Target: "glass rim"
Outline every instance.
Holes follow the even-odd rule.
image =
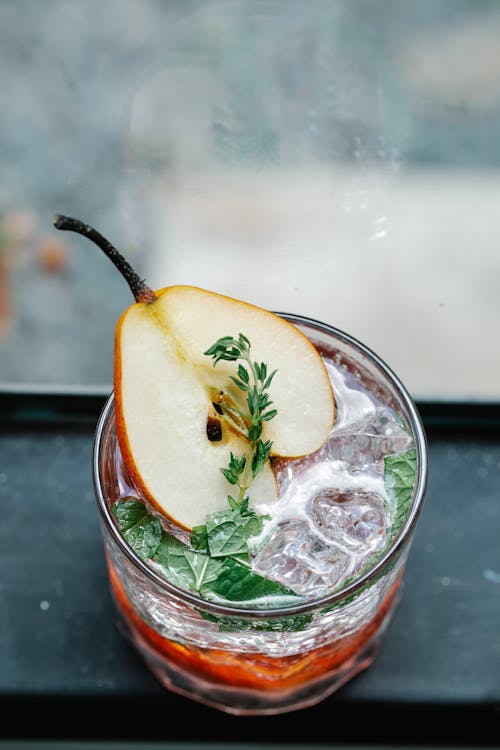
[[[382,358],[359,340],[343,331],[313,318],[297,314],[275,311],[276,314],[294,324],[312,327],[351,346],[377,366],[401,400],[407,414],[415,441],[417,461],[416,479],[413,492],[413,501],[407,518],[385,552],[377,562],[358,578],[332,593],[313,599],[304,599],[295,604],[269,608],[255,608],[234,606],[206,600],[195,593],[178,587],[160,575],[136,554],[121,534],[111,515],[103,493],[100,477],[100,451],[103,431],[110,412],[114,405],[114,390],[108,395],[96,426],[93,449],[93,482],[99,510],[106,527],[115,543],[131,562],[153,583],[167,594],[198,608],[221,616],[248,619],[271,619],[309,613],[318,609],[331,608],[365,588],[382,572],[391,561],[396,559],[409,539],[421,510],[426,493],[428,473],[428,453],[426,436],[421,418],[412,398],[400,379]]]

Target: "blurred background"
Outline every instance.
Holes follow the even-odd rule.
[[[494,0],[293,0],[140,0],[2,0],[0,7],[0,388],[79,390],[111,388],[114,327],[119,316],[132,299],[129,289],[107,258],[85,238],[53,229],[53,215],[64,212],[91,224],[117,246],[153,289],[180,283],[198,285],[278,311],[295,312],[323,320],[359,338],[386,360],[417,400],[496,401],[500,398],[500,284],[500,4]]]

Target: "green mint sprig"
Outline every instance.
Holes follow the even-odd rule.
[[[252,631],[277,632],[298,632],[304,630],[313,621],[313,615],[309,613],[287,616],[272,620],[246,620],[242,618],[215,615],[211,613],[201,611],[200,613],[204,619],[218,624],[218,628],[220,632],[238,632],[252,630]]]
[[[387,493],[395,505],[395,509],[391,529],[391,540],[394,538],[401,528],[408,514],[413,494],[413,489],[415,481],[417,468],[417,463],[416,450],[413,448],[402,453],[388,456],[384,458],[384,482]]]
[[[212,538],[211,531],[223,526],[225,512],[210,515],[219,517],[220,524],[209,516],[206,536],[200,531],[192,534],[198,539],[205,539],[198,550],[186,545],[164,530],[158,517],[152,515],[141,501],[131,498],[125,498],[114,505],[112,510],[122,534],[135,552],[144,560],[149,559],[160,565],[162,573],[166,579],[178,587],[198,593],[202,598],[220,603],[236,603],[268,607],[267,597],[278,597],[280,604],[295,604],[302,600],[291,589],[251,571],[249,566],[248,551],[243,543],[237,546],[223,543],[218,556],[210,556],[208,540]],[[296,621],[288,617],[280,626],[280,621],[269,621],[269,629],[301,629],[310,621],[303,617]],[[260,527],[261,519],[255,513],[247,510],[249,522],[246,526],[246,534],[250,535],[250,530]],[[223,539],[222,528],[213,537],[216,541],[216,550]],[[222,618],[220,625],[227,629],[230,618]],[[237,629],[240,618],[236,618],[231,629]],[[266,629],[264,623],[260,623],[259,628]],[[231,540],[235,529],[227,537]],[[246,550],[242,555],[238,550]]]
[[[128,499],[113,508],[113,512],[118,519],[122,535],[135,552],[141,559],[145,561],[154,556],[162,538],[163,529],[159,520],[148,513],[144,505],[141,503],[132,499]]]
[[[248,501],[246,497],[238,507],[231,507],[227,510],[213,513],[207,517],[204,524],[192,528],[191,535],[191,544],[194,549],[214,557],[238,556],[241,562],[249,562],[248,538],[257,535],[262,531],[265,515],[258,515],[252,510],[248,508]]]
[[[246,427],[245,435],[250,443],[247,455],[238,457],[231,452],[228,466],[220,469],[222,473],[229,483],[238,487],[239,492],[236,499],[229,495],[228,502],[233,509],[242,502],[251,483],[264,466],[270,455],[273,441],[262,440],[263,423],[272,419],[277,415],[277,410],[270,408],[273,404],[267,392],[277,371],[268,372],[267,363],[253,361],[251,357],[251,344],[247,337],[240,333],[237,338],[226,336],[217,340],[204,354],[213,358],[214,367],[221,361],[243,361],[238,364],[236,376],[230,375],[230,379],[246,396],[246,411],[236,405],[224,401],[218,404],[224,416],[240,429],[242,422]]]

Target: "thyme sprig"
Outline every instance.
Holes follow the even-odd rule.
[[[246,426],[246,436],[249,441],[249,449],[246,455],[237,456],[231,452],[228,466],[220,469],[227,481],[239,489],[236,499],[228,494],[228,501],[231,508],[236,509],[244,500],[248,500],[246,493],[252,481],[262,469],[270,455],[273,441],[261,439],[264,422],[269,421],[277,415],[277,410],[270,408],[273,404],[267,392],[277,371],[268,372],[268,367],[266,363],[252,360],[250,340],[240,332],[237,338],[226,336],[217,340],[204,354],[213,358],[214,367],[221,361],[239,361],[236,376],[230,375],[230,379],[246,396],[246,411],[233,404],[224,402],[218,404],[224,414],[232,423],[236,420]]]

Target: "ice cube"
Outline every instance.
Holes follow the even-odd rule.
[[[320,596],[325,595],[363,567],[372,555],[386,543],[389,508],[385,494],[383,477],[372,471],[351,472],[337,462],[324,461],[303,466],[303,470],[292,479],[277,506],[273,508],[273,516],[256,546],[255,571],[292,588],[296,593],[306,596]]]
[[[336,490],[330,489],[319,494],[310,503],[310,517],[319,534],[325,537],[347,551],[351,551],[357,556],[356,568],[363,561],[384,545],[387,537],[387,511],[385,498],[377,493],[364,490]]]
[[[374,434],[366,432],[346,435],[332,436],[323,449],[323,454],[333,461],[341,461],[353,471],[372,466],[379,472],[383,471],[383,460],[386,456],[408,450],[412,444],[411,438],[406,434],[402,435],[394,433],[393,435]],[[371,427],[375,433],[376,427]]]
[[[326,595],[365,566],[375,554],[385,546],[393,510],[386,493],[384,483],[384,457],[408,449],[412,444],[411,437],[395,411],[366,392],[354,375],[345,368],[327,365],[336,397],[338,411],[330,437],[318,452],[294,460],[272,459],[280,490],[279,502],[267,510],[270,521],[255,547],[254,570],[291,588],[298,594],[315,597]]]
[[[275,528],[254,559],[253,569],[262,575],[273,579],[292,589],[297,594],[307,596],[323,596],[349,575],[351,562],[350,555],[338,547],[330,545],[315,534],[306,520],[287,520]]]

